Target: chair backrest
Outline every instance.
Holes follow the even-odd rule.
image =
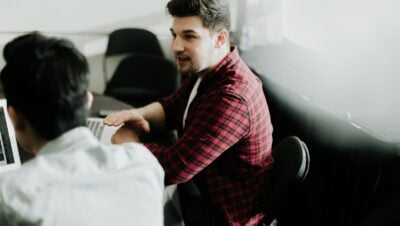
[[[103,64],[104,68],[105,81],[108,81],[118,65],[122,59],[129,55],[136,54],[152,55],[161,57],[165,57],[164,56],[161,46],[157,37],[155,34],[148,30],[140,28],[124,28],[113,31],[109,34],[108,41]]]
[[[148,30],[143,29],[139,28],[122,28],[114,31],[110,33],[107,47],[105,55],[108,56],[127,53],[137,53],[153,55],[159,56],[163,56],[163,52],[160,44],[155,34]]]
[[[161,57],[146,55],[132,55],[125,58],[121,61],[111,79],[107,85],[104,94],[123,101],[137,107],[142,106],[156,100],[161,97],[166,96],[173,92],[178,86],[180,82],[180,76],[175,65],[170,61]]]
[[[284,139],[273,148],[272,153],[274,159],[274,163],[272,171],[271,186],[270,196],[267,203],[265,211],[266,216],[265,218],[265,222],[268,226],[280,212],[280,211],[298,188],[302,184],[308,173],[310,161],[308,149],[305,143],[295,136],[291,136]]]

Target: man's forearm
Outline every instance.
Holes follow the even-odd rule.
[[[166,119],[164,110],[162,106],[159,102],[154,102],[152,103],[147,105],[136,110],[149,122],[151,130],[154,131],[160,131],[165,129]]]

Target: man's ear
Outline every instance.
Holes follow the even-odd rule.
[[[12,106],[8,106],[7,109],[9,115],[12,122],[14,126],[15,130],[20,130],[24,128],[25,126],[25,118]]]
[[[219,47],[224,46],[229,39],[229,33],[226,29],[222,29],[222,30],[217,32],[216,37],[216,43],[215,47],[217,48],[221,48]]]
[[[93,94],[89,91],[87,91],[87,105],[89,110],[92,106],[93,101],[94,97],[93,99]]]

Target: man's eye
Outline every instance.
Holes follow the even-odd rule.
[[[185,35],[184,38],[187,39],[192,39],[197,38],[193,35]]]

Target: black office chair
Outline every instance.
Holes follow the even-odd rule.
[[[178,87],[180,80],[180,76],[175,65],[170,61],[165,58],[147,55],[132,55],[123,59],[117,68],[111,79],[107,85],[104,94],[125,102],[130,104],[135,107],[139,107],[145,105],[158,99],[158,98],[166,96],[173,92]]]
[[[305,143],[295,136],[291,136],[284,139],[273,148],[272,153],[274,159],[274,163],[272,171],[270,197],[266,203],[264,225],[270,225],[273,220],[277,217],[280,211],[289,200],[304,181],[308,173],[310,163],[310,159],[308,149]]]
[[[109,34],[107,46],[103,62],[103,70],[105,81],[107,82],[122,59],[129,55],[135,54],[159,56],[160,57],[164,57],[164,55],[161,46],[157,37],[155,34],[148,30],[139,28],[123,28],[114,31]]]

